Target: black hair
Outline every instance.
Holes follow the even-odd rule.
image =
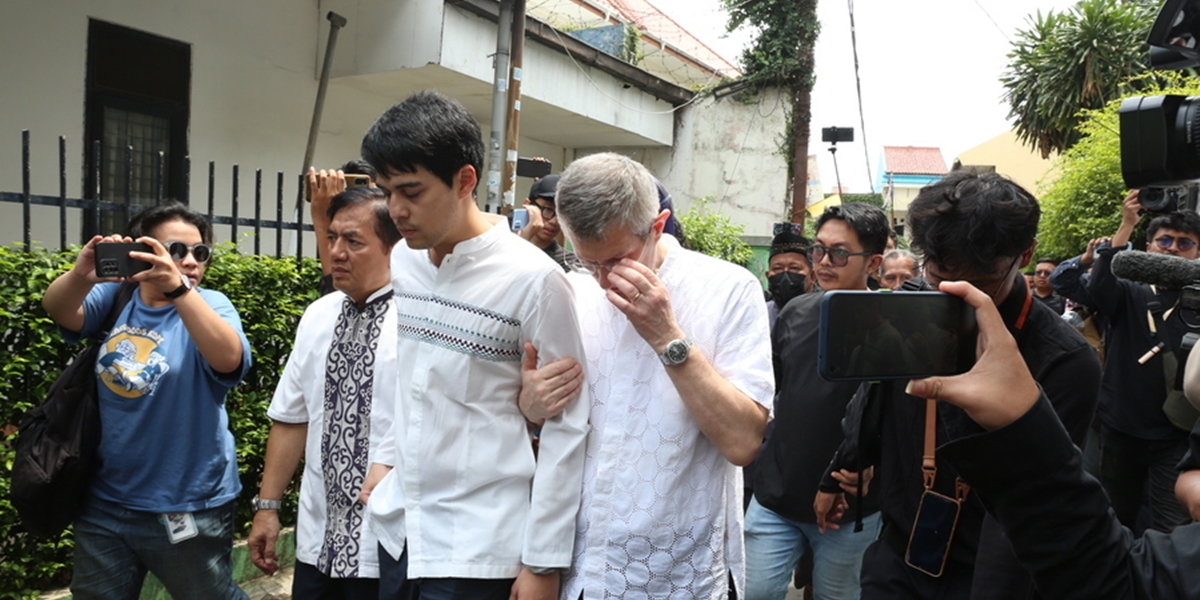
[[[151,236],[151,232],[163,224],[172,221],[180,221],[195,226],[198,230],[204,243],[211,245],[213,238],[213,230],[211,224],[205,215],[178,201],[170,200],[162,204],[145,209],[132,217],[127,227],[127,234],[134,239],[145,236]]]
[[[449,186],[453,186],[454,175],[464,166],[469,165],[475,169],[477,182],[482,177],[483,145],[479,125],[461,104],[437,92],[426,90],[415,94],[385,111],[368,130],[363,139],[361,147],[362,157],[379,173],[386,176],[397,172],[412,173],[422,166]]]
[[[997,259],[1017,257],[1030,248],[1034,242],[1040,218],[1040,207],[1036,198],[1018,184],[999,174],[955,171],[939,181],[924,187],[909,205],[907,218],[911,234],[911,244],[924,258],[942,268],[963,269],[985,273],[993,273]]]
[[[1036,260],[1034,264],[1047,263],[1052,264],[1056,266],[1061,262],[1057,258],[1049,257],[1043,257]]]
[[[366,204],[371,205],[375,218],[374,232],[384,244],[388,252],[402,237],[389,214],[387,203],[387,194],[378,188],[364,187],[357,187],[347,189],[333,197],[327,211],[327,215],[331,221],[340,210],[347,207]]]
[[[1168,229],[1200,236],[1200,215],[1193,211],[1175,211],[1155,217],[1146,227],[1147,240],[1151,241],[1159,229]]]
[[[374,182],[377,178],[377,170],[366,161],[360,158],[348,161],[339,169],[345,174],[366,175]]]
[[[822,226],[827,222],[834,219],[842,220],[852,229],[856,232],[860,243],[865,251],[875,254],[882,254],[885,250],[890,229],[886,216],[881,209],[872,205],[856,202],[849,202],[836,206],[829,206],[818,218],[815,225],[815,230],[819,232]]]

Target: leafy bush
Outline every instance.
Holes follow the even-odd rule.
[[[1059,175],[1040,197],[1042,214],[1039,230],[1037,255],[1064,258],[1082,253],[1090,239],[1114,234],[1121,220],[1121,203],[1127,191],[1121,173],[1118,109],[1122,100],[1114,100],[1101,109],[1082,111],[1079,129],[1082,138],[1054,163]],[[1200,80],[1175,73],[1160,73],[1155,76],[1164,79],[1165,85],[1153,84],[1142,92],[1146,95],[1170,94],[1192,96],[1200,94]],[[1144,219],[1135,236],[1139,235],[1148,219]]]
[[[50,384],[79,347],[66,344],[40,305],[43,292],[56,277],[70,267],[79,248],[58,252],[39,250],[28,253],[14,246],[0,248],[0,395],[0,495],[0,583],[0,600],[31,599],[41,590],[65,586],[69,582],[73,535],[70,529],[57,539],[40,540],[26,534],[8,500],[16,426],[26,411],[43,400]],[[276,258],[236,253],[230,244],[220,246],[206,276],[204,286],[225,293],[238,310],[253,352],[254,366],[244,381],[227,395],[227,407],[237,448],[243,492],[237,503],[235,536],[247,534],[250,520],[249,501],[257,491],[270,423],[265,413],[291,347],[298,322],[306,306],[317,297],[316,286],[321,271],[315,259]],[[284,522],[295,522],[296,497],[290,493],[284,507]]]
[[[744,228],[732,222],[728,216],[708,211],[708,204],[712,201],[712,197],[706,197],[697,201],[686,211],[678,215],[688,244],[693,250],[743,266],[747,266],[753,258],[753,252],[750,246],[741,239]]]

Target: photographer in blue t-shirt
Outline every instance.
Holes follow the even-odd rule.
[[[251,352],[237,312],[223,293],[198,288],[211,255],[212,227],[204,216],[174,201],[139,212],[129,224],[130,237],[149,246],[150,252],[129,251],[128,258],[148,263],[148,268],[123,279],[139,286],[105,340],[95,367],[102,427],[98,465],[75,525],[74,573],[71,588],[74,599],[137,598],[147,571],[154,572],[175,599],[248,598],[232,580],[231,560],[233,502],[240,491],[234,447],[224,403],[226,392],[240,381],[251,365]],[[71,270],[58,277],[47,289],[42,304],[70,342],[96,333],[113,303],[122,278],[100,278],[94,270],[97,244],[132,241],[129,236],[96,236],[85,245]]]

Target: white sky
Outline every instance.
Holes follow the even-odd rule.
[[[817,11],[822,27],[816,51],[817,78],[813,94],[810,153],[819,155],[823,191],[830,193],[837,183],[827,144],[820,142],[820,128],[831,126],[855,128],[855,142],[837,145],[842,184],[854,192],[868,192],[880,168],[882,146],[939,146],[948,165],[957,155],[1008,130],[1007,109],[1002,103],[1002,87],[999,81],[1016,29],[1028,28],[1027,18],[1038,10],[1066,10],[1075,0],[865,0],[844,2],[820,0]],[[727,17],[719,0],[650,0],[653,4],[736,65],[749,36],[746,32],[724,33]],[[871,180],[868,176],[854,75],[848,2],[853,4]]]

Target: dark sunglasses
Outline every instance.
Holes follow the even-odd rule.
[[[851,256],[869,256],[875,254],[871,252],[850,252],[843,249],[817,245],[809,246],[807,254],[811,262],[814,266],[820,263],[828,254],[831,264],[835,267],[843,267],[847,265]]]
[[[1154,240],[1155,244],[1162,250],[1170,249],[1174,245],[1180,252],[1185,252],[1196,246],[1196,242],[1192,239],[1183,237],[1177,238],[1170,236],[1162,236]]]
[[[166,243],[166,248],[170,256],[175,260],[184,260],[190,253],[198,263],[207,263],[211,257],[212,251],[210,247],[202,243],[191,246],[179,241],[171,241]]]

